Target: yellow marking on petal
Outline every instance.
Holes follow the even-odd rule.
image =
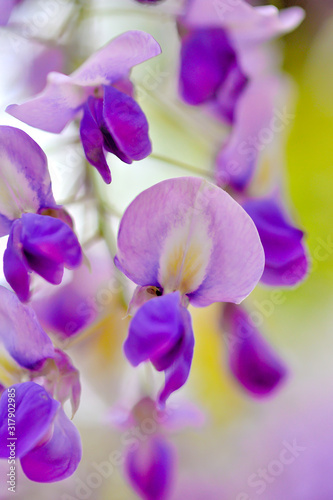
[[[165,244],[160,261],[159,280],[166,293],[178,290],[183,294],[189,293],[197,289],[204,279],[209,261],[212,247],[212,241],[207,232],[207,224],[202,215],[193,215],[186,218],[186,222],[182,225],[171,229],[165,241]]]

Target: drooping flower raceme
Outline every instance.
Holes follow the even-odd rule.
[[[151,153],[151,145],[148,133],[148,125],[145,115],[133,97],[134,93],[129,74],[132,67],[160,53],[160,47],[151,35],[140,31],[129,31],[119,36],[90,57],[82,66],[69,76],[52,71],[48,76],[48,82],[44,90],[34,98],[20,105],[12,105],[7,108],[7,112],[29,125],[54,133],[60,133],[70,121],[79,115],[81,116],[80,135],[87,160],[97,169],[106,183],[111,183],[111,173],[105,158],[105,150],[114,154],[126,163],[145,158]]]
[[[64,267],[74,268],[80,265],[82,258],[81,248],[72,228],[66,223],[71,220],[63,209],[57,205],[53,197],[46,156],[38,145],[25,132],[12,127],[0,126],[0,237],[9,234],[7,246],[4,256],[4,273],[8,282],[22,301],[28,301],[30,293],[30,273],[34,271],[52,284],[59,284],[62,279]]]
[[[188,0],[183,15],[178,18],[182,39],[180,70],[180,94],[185,101],[192,105],[204,104],[226,123],[233,125],[229,138],[222,148],[217,158],[216,169],[216,178],[219,185],[230,184],[234,189],[243,190],[250,180],[255,168],[259,151],[249,156],[250,139],[254,137],[258,141],[260,131],[268,125],[273,116],[274,100],[279,88],[279,80],[270,74],[271,57],[267,57],[263,49],[263,42],[294,29],[302,21],[304,14],[301,8],[286,9],[280,12],[274,6],[253,7],[243,0],[232,2],[225,0]]]
[[[149,296],[136,313],[130,324],[129,334],[124,347],[128,359],[134,366],[149,359],[158,371],[165,371],[166,384],[159,396],[160,402],[165,402],[169,395],[184,384],[188,376],[192,360],[194,341],[190,315],[186,308],[189,303],[195,306],[204,307],[216,302],[241,302],[254,288],[261,276],[264,265],[264,254],[256,228],[246,212],[223,190],[199,178],[185,177],[161,182],[141,193],[126,210],[120,225],[118,237],[118,250],[115,260],[116,265]]]

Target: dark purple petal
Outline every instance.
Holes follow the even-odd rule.
[[[144,304],[137,312],[131,322],[129,328],[129,333],[124,345],[124,350],[127,357],[131,363],[135,366],[144,361],[151,359],[157,359],[171,351],[181,338],[183,332],[180,299],[180,295],[178,291],[164,296],[154,298]]]
[[[47,434],[51,426],[57,412],[61,404],[50,397],[43,387],[33,382],[27,382],[19,384],[15,384],[4,392],[0,401],[0,458],[8,458],[8,449],[7,444],[12,442],[6,438],[12,438],[8,433],[8,398],[15,394],[15,437],[15,453],[17,458],[20,458],[36,446]]]
[[[228,347],[229,363],[231,371],[240,384],[249,392],[254,396],[262,397],[270,394],[279,387],[285,378],[287,373],[285,365],[272,348],[260,334],[254,325],[249,315],[239,306],[232,304],[226,304],[223,319],[223,326],[228,339]]]
[[[7,281],[22,302],[28,301],[30,293],[30,286],[29,267],[22,251],[21,237],[22,227],[22,221],[19,219],[14,222],[12,226],[9,238],[8,237],[7,247],[4,253],[4,274]]]
[[[217,107],[218,111],[226,121],[230,124],[234,122],[235,118],[235,112],[238,100],[243,92],[248,81],[247,77],[244,74],[239,66],[236,61],[230,68],[226,79],[224,83],[219,90],[217,97]]]
[[[105,158],[104,149],[104,137],[95,118],[95,109],[99,104],[103,106],[102,100],[90,97],[84,108],[84,114],[80,126],[80,134],[82,143],[87,160],[99,171],[104,181],[108,184],[111,182],[111,175],[110,170]]]
[[[73,474],[77,468],[80,462],[82,454],[82,449],[80,435],[73,423],[68,418],[61,407],[58,411],[53,423],[53,433],[51,438],[46,442],[32,449],[20,459],[23,471],[27,477],[31,480],[42,483],[59,481],[65,479]]]
[[[130,483],[139,496],[147,500],[165,500],[168,496],[173,481],[176,458],[173,448],[161,436],[152,436],[146,441],[140,443],[138,448],[129,448],[125,462],[125,471]]]
[[[303,242],[303,232],[295,227],[291,225],[278,202],[272,196],[271,198],[253,199],[245,202],[243,207],[251,217],[255,223],[264,248],[265,256],[265,268],[262,276],[261,281],[269,285],[278,286],[291,286],[296,284],[306,276],[308,269],[308,263],[305,248]]]
[[[6,349],[15,361],[27,369],[35,369],[43,363],[48,358],[54,358],[54,349],[51,341],[40,325],[34,311],[28,306],[23,305],[14,293],[0,286],[0,338],[3,342]]]
[[[7,126],[0,126],[0,163],[1,167],[0,178],[0,237],[9,233],[10,222],[20,217],[23,212],[35,212],[44,206],[54,207],[56,204],[52,194],[51,183],[47,165],[47,159],[44,153],[34,140],[29,137],[26,133],[18,129]]]
[[[117,149],[111,147],[107,149],[115,154],[124,161],[123,154],[131,160],[140,160],[147,157],[151,152],[151,145],[148,133],[148,123],[143,111],[133,98],[111,86],[104,86],[104,103],[103,114],[107,130],[115,144]],[[117,154],[117,150],[121,151],[121,155]]]
[[[195,30],[185,38],[182,44],[181,55],[180,84],[180,92],[184,100],[190,104],[197,105],[207,101],[215,97],[219,89],[226,79],[231,68],[235,63],[236,56],[226,34],[223,29],[213,28]]]
[[[73,268],[77,267],[82,262],[82,255],[81,248],[75,234],[65,223],[58,219],[52,217],[39,215],[30,213],[22,215],[22,242],[24,255],[31,269],[53,284],[59,284],[62,279],[64,267]]]
[[[183,307],[181,311],[183,323],[183,333],[181,341],[178,345],[176,350],[172,353],[172,363],[166,368],[165,375],[165,385],[159,396],[159,400],[160,404],[164,405],[168,397],[175,391],[184,385],[189,375],[193,356],[194,342],[194,338],[191,321],[191,317],[188,311]]]

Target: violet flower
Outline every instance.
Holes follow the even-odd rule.
[[[263,43],[297,27],[304,17],[303,9],[296,7],[279,11],[274,6],[253,7],[243,0],[232,2],[225,0],[188,0],[183,14],[179,19],[179,23],[182,40],[179,87],[182,98],[191,105],[200,105],[204,104],[226,123],[234,125],[218,156],[216,164],[216,178],[219,185],[230,184],[234,189],[243,190],[251,178],[257,161],[258,151],[254,154],[248,155],[250,137],[257,137],[262,129],[267,127],[273,115],[274,99],[278,89],[277,78],[269,76],[268,59],[263,52]]]
[[[125,457],[124,470],[129,482],[141,498],[148,500],[163,499],[169,498],[175,479],[177,460],[176,450],[168,441],[166,435],[171,432],[180,430],[187,426],[200,427],[204,422],[204,416],[197,408],[185,402],[176,407],[161,408],[149,397],[143,397],[129,412],[121,408],[112,410],[111,416],[113,425],[124,431],[123,435],[126,442],[130,443],[125,451]],[[133,437],[135,428],[135,438]]]
[[[305,248],[303,241],[305,233],[293,226],[275,196],[266,197],[266,198],[254,199],[248,199],[242,206],[250,216],[254,222],[258,230],[265,254],[265,266],[261,281],[267,285],[276,286],[294,286],[306,277],[308,270],[308,261]]]
[[[10,446],[15,449],[15,457],[20,459],[21,465],[24,473],[31,480],[39,482],[52,482],[62,480],[73,474],[81,459],[81,442],[79,434],[76,428],[65,414],[59,402],[50,397],[44,388],[33,382],[26,382],[11,386],[3,393],[0,402],[0,458],[8,459]],[[13,398],[15,405],[15,430],[8,429],[8,404],[9,398]]]
[[[51,283],[60,284],[65,267],[74,268],[80,265],[82,258],[81,248],[75,234],[66,222],[69,217],[63,209],[57,206],[53,197],[46,156],[38,145],[25,132],[12,127],[0,126],[0,174],[2,181],[0,188],[0,237],[9,234],[7,246],[4,256],[4,273],[8,282],[22,301],[28,301],[30,294],[30,275],[32,270]],[[41,214],[51,214],[53,217]]]
[[[254,288],[261,276],[264,264],[264,255],[258,234],[252,221],[243,209],[223,190],[198,178],[185,177],[163,181],[142,192],[126,210],[120,224],[118,239],[118,251],[114,262],[123,273],[141,287],[149,287],[152,292],[148,301],[141,306],[130,323],[129,334],[124,347],[128,359],[135,366],[144,361],[150,360],[158,371],[165,371],[166,380],[165,386],[159,396],[159,402],[164,403],[171,393],[184,385],[189,373],[193,354],[194,340],[190,315],[186,308],[189,303],[198,307],[204,307],[216,302],[241,302]]]
[[[226,304],[223,311],[222,325],[226,336],[230,370],[239,383],[253,396],[258,397],[268,396],[278,388],[285,379],[287,371],[285,365],[273,349],[261,335],[251,320],[251,318],[243,308],[234,304]]]
[[[129,79],[129,74],[132,67],[160,53],[160,47],[153,37],[141,31],[129,31],[114,39],[90,57],[85,63],[69,76],[55,72],[49,73],[46,87],[39,95],[20,105],[11,105],[6,109],[9,114],[34,127],[54,133],[60,133],[70,121],[81,115],[80,135],[87,160],[97,169],[106,183],[111,183],[111,173],[105,158],[105,151],[111,152],[126,163],[145,158],[151,153],[151,145],[148,133],[148,125],[145,115],[133,97],[133,87]]]

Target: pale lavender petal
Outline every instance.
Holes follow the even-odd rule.
[[[61,404],[50,397],[43,387],[33,382],[24,382],[26,383],[16,384],[7,389],[3,394],[0,401],[0,458],[8,458],[8,449],[7,445],[11,442],[11,435],[8,434],[8,398],[11,397],[15,399],[15,429],[14,436],[16,439],[12,441],[15,446],[15,454],[17,458],[20,458],[36,446],[47,434],[51,426],[57,412]]]
[[[29,125],[49,132],[60,133],[65,127],[78,113],[87,99],[90,92],[82,86],[75,84],[70,77],[56,72],[52,72],[48,74],[46,87],[40,94],[24,103],[18,105],[14,104],[7,107],[6,112],[25,123]]]
[[[26,78],[26,84],[29,89],[29,94],[34,95],[42,92],[47,82],[47,75],[52,72],[62,72],[65,65],[65,55],[63,49],[59,47],[44,46],[37,56],[34,57],[28,69],[28,74]]]
[[[256,225],[265,251],[265,268],[262,276],[261,281],[269,285],[278,286],[291,286],[295,285],[305,278],[308,271],[308,261],[305,248],[303,241],[304,233],[300,230],[292,225],[279,203],[273,196],[269,198],[251,199],[246,201],[243,205],[243,207],[251,217]]]
[[[117,148],[122,154],[118,155],[123,161],[130,162],[134,160],[140,160],[146,157],[150,154],[152,149],[148,133],[148,123],[143,111],[133,98],[111,86],[106,86],[104,89],[104,102],[103,115],[107,129]],[[113,147],[107,150],[117,154]],[[123,156],[130,160],[124,160]]]
[[[30,480],[43,483],[59,481],[65,479],[73,474],[81,461],[82,451],[81,439],[78,431],[74,425],[69,419],[60,407],[53,423],[53,433],[51,438],[46,442],[32,449],[21,458],[21,465],[24,473]],[[38,422],[37,418],[34,419]]]
[[[254,396],[262,397],[270,394],[278,388],[285,379],[287,371],[285,365],[277,354],[261,335],[251,320],[250,316],[239,306],[232,304],[227,304],[225,307],[223,320],[225,332],[228,337],[228,351],[230,368],[234,376],[243,387]]]
[[[142,286],[155,286],[162,289],[167,293],[176,290],[188,295],[193,305],[204,306],[221,301],[240,302],[249,294],[257,283],[262,273],[264,265],[264,255],[258,234],[253,222],[242,208],[227,193],[215,186],[199,178],[186,177],[166,180],[142,192],[126,210],[120,225],[118,237],[118,251],[115,260],[117,266],[133,281]]]
[[[0,126],[0,236],[8,234],[11,221],[20,217],[23,212],[35,212],[44,206],[52,207],[56,205],[52,192],[50,178],[47,166],[47,159],[44,153],[34,140],[29,137],[26,133],[16,128],[5,126]]]
[[[54,358],[54,349],[51,341],[40,325],[34,311],[28,306],[23,305],[14,293],[3,287],[0,287],[0,337],[10,355],[22,366],[28,369],[36,369],[48,358]]]
[[[163,438],[159,436],[153,436],[146,441],[140,443],[138,448],[130,448],[127,453],[125,461],[125,471],[129,481],[139,496],[147,500],[167,500],[175,473],[176,457],[173,447]]]
[[[124,350],[127,358],[135,366],[144,361],[151,359],[156,359],[170,352],[181,338],[183,332],[180,305],[180,295],[177,291],[176,293],[154,298],[143,305],[137,312],[131,322],[129,328],[129,333],[124,345]]]
[[[266,146],[267,142],[267,132],[272,135],[272,121],[274,110],[274,101],[278,92],[279,85],[279,81],[274,78],[266,78],[264,79],[252,80],[247,86],[239,99],[235,114],[234,126],[230,135],[227,141],[223,146],[216,159],[216,173],[215,173],[217,184],[221,186],[229,185],[236,190],[241,191],[245,189],[251,180],[258,162],[260,153]]]
[[[75,72],[71,74],[71,79],[75,84],[83,86],[91,86],[108,85],[127,77],[132,67],[160,54],[161,48],[154,38],[149,34],[142,31],[128,31],[113,39],[109,43],[94,54],[79,68]]]
[[[29,300],[30,292],[30,285],[29,266],[23,254],[21,241],[22,221],[19,219],[13,223],[5,252],[3,261],[4,265],[4,274],[7,281],[22,302],[25,302]]]
[[[80,125],[80,137],[87,160],[99,171],[104,181],[108,184],[111,182],[111,176],[110,169],[106,161],[104,150],[104,136],[94,116],[95,112],[94,108],[100,102],[102,107],[103,105],[101,100],[89,97],[88,101],[84,107],[84,113]]]
[[[72,410],[72,419],[79,407],[81,394],[80,373],[74,366],[69,356],[64,352],[56,348],[55,352],[55,356],[54,360],[58,371],[58,375],[59,379],[57,384],[56,393],[56,398],[60,401],[62,405],[68,400],[70,401]]]
[[[304,13],[303,9],[296,7],[280,11],[275,7],[270,5],[261,7],[253,7],[243,0],[239,0],[231,2],[230,0],[189,0],[187,6],[183,20],[186,24],[197,28],[205,26],[216,27],[228,27],[232,32],[234,38],[239,38],[245,43],[252,43],[264,41],[274,37],[288,32],[294,29],[300,24],[304,17]]]

